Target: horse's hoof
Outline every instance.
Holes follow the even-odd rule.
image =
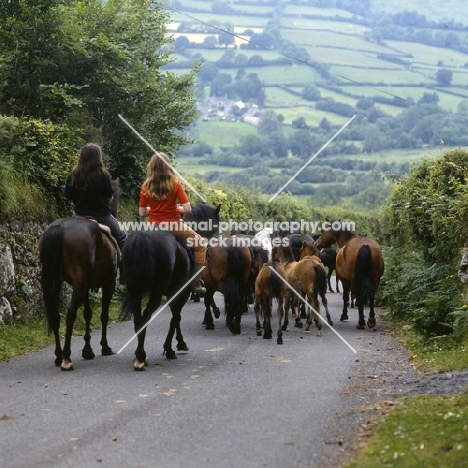
[[[73,363],[72,362],[67,360],[63,360],[60,367],[62,371],[73,371],[74,369]]]
[[[286,331],[287,329],[288,324],[284,324],[281,328],[282,331]]]
[[[54,362],[55,366],[61,366],[62,360],[62,358],[56,358]]]
[[[234,322],[230,322],[228,326],[229,329],[232,334],[240,334],[241,332],[240,325]]]
[[[278,345],[282,345],[283,344],[283,340],[282,337],[278,337],[277,339],[277,343]]]
[[[322,331],[320,330],[317,331],[317,336],[321,337],[322,335]]]
[[[146,358],[143,362],[142,362],[137,359],[135,359],[133,363],[134,370],[137,371],[145,371],[146,369],[145,365],[146,366],[148,362]]]
[[[202,323],[202,325],[206,325],[207,324],[207,320],[205,318]]]
[[[348,315],[343,315],[340,317],[340,321],[347,321],[348,319]]]
[[[261,330],[257,330],[256,333],[257,336],[262,336],[262,331]]]
[[[92,349],[86,349],[88,350],[83,350],[81,353],[81,357],[84,359],[94,359],[96,356],[93,351]]]
[[[102,348],[102,356],[107,356],[114,355],[115,353],[111,348],[107,346]]]
[[[358,324],[357,327],[357,329],[362,330],[366,329],[365,328],[365,324]]]
[[[171,349],[168,349],[163,351],[163,356],[165,355],[167,359],[177,359],[177,357],[175,351]]]
[[[216,319],[218,319],[220,316],[220,310],[219,308],[215,308],[214,310],[213,308],[213,312]]]
[[[333,322],[331,319],[328,319],[328,322],[330,326],[333,326],[334,323]]]
[[[206,330],[214,330],[215,328],[214,324],[212,323],[208,323],[210,324],[206,324]]]
[[[189,348],[185,342],[181,343],[178,343],[177,346],[177,350],[180,351],[189,351]]]
[[[376,322],[375,318],[369,318],[367,324],[368,327],[370,328],[374,328],[376,324]]]
[[[272,335],[270,334],[264,334],[263,339],[272,339]]]
[[[294,326],[298,328],[302,328],[303,327],[303,323],[299,321],[296,321],[294,325]]]

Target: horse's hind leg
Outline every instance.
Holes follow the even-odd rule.
[[[333,326],[333,322],[331,319],[331,318],[328,307],[328,302],[325,294],[323,295],[321,295],[321,300],[326,312],[326,317],[329,324],[329,325]]]
[[[204,319],[202,324],[206,326],[206,330],[214,330],[214,322],[213,317],[211,313],[211,305],[214,301],[213,302],[214,291],[211,291],[207,290],[204,296],[204,300],[205,310]]]
[[[277,311],[278,321],[277,342],[277,344],[283,344],[282,324],[283,314],[284,316],[283,302],[284,300],[283,295],[280,295],[277,300],[278,300],[278,306]]]
[[[109,347],[107,339],[107,329],[109,318],[109,312],[110,302],[115,288],[115,284],[108,286],[102,288],[102,309],[101,314],[102,334],[100,343],[101,345],[101,355],[106,356],[112,355],[114,354],[113,350]]]
[[[367,322],[367,326],[370,328],[376,327],[375,326],[376,324],[374,306],[374,297],[372,297],[369,302],[370,309],[369,313],[369,317]]]
[[[272,299],[271,294],[270,296],[266,298],[265,317],[265,324],[263,338],[266,339],[272,339],[272,329],[271,325],[272,311]]]
[[[141,300],[138,302],[139,306],[138,310],[133,311],[135,333],[137,333],[138,344],[135,353],[135,359],[133,365],[135,371],[143,371],[148,364],[146,352],[144,346],[146,335],[146,326],[153,312],[160,304],[162,297],[161,293],[157,294],[153,292],[151,294],[146,307],[142,313],[141,310]]]
[[[62,362],[63,356],[60,340],[59,327],[60,329],[60,315],[58,314],[57,320],[51,325],[50,326],[53,331],[55,340],[55,357],[56,355],[55,362],[55,366],[60,366]]]
[[[176,353],[172,348],[172,341],[175,331],[179,327],[180,323],[180,310],[177,314],[177,310],[172,310],[172,317],[170,323],[168,334],[164,343],[163,347],[164,351],[163,350],[163,355],[165,355],[167,359],[177,359]]]
[[[258,336],[262,336],[262,328],[260,322],[260,316],[262,311],[262,307],[261,307],[263,303],[261,298],[261,294],[257,292],[255,296],[254,313],[255,311],[256,319],[256,335]]]
[[[84,307],[83,316],[85,320],[86,327],[84,337],[85,344],[82,350],[82,357],[87,360],[94,359],[95,355],[92,348],[90,343],[91,339],[91,332],[90,325],[92,317],[92,310],[90,306],[89,299],[89,292],[85,295],[84,302]]]
[[[348,308],[349,302],[350,288],[349,283],[346,283],[342,281],[343,291],[342,298],[343,296],[343,307],[342,314],[340,318],[340,321],[344,321],[348,320]]]
[[[312,320],[312,313],[313,315],[313,319],[316,325],[317,329],[317,336],[322,336],[322,322],[320,314],[320,307],[318,299],[313,293],[309,298],[309,300],[311,305],[309,315],[307,322],[308,322],[307,326],[306,331],[309,331]]]
[[[329,267],[328,266],[328,270],[327,279],[328,287],[329,291],[333,293],[335,291],[332,289],[331,282],[331,278],[333,270]]]
[[[83,287],[75,287],[72,294],[71,303],[67,313],[66,322],[66,329],[65,340],[63,349],[62,354],[62,361],[60,366],[62,371],[70,371],[74,369],[73,364],[71,360],[71,340],[73,329],[74,324],[76,320],[77,311],[83,302],[83,296],[85,291],[88,291]]]

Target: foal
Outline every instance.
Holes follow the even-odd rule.
[[[276,297],[278,305],[277,310],[278,321],[277,344],[283,344],[282,333],[282,321],[284,314],[283,302],[288,290],[287,284],[284,280],[286,279],[286,273],[283,266],[278,262],[267,262],[262,267],[255,281],[255,303],[254,308],[256,315],[256,325],[257,337],[262,335],[260,320],[260,313],[263,312],[264,316],[264,328],[263,339],[272,339],[271,317],[272,319],[272,300]]]

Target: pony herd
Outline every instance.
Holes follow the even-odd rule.
[[[374,299],[384,267],[381,251],[376,241],[351,231],[332,230],[323,232],[317,239],[301,234],[261,232],[256,237],[237,233],[226,238],[218,233],[219,209],[204,204],[193,207],[191,220],[212,228],[199,233],[208,239],[216,237],[216,242],[210,242],[202,278],[206,289],[204,300],[205,311],[203,323],[208,331],[214,327],[213,315],[219,319],[220,312],[214,301],[215,291],[223,294],[226,325],[233,334],[241,334],[241,318],[248,308],[248,303],[253,303],[256,317],[256,333],[266,339],[272,339],[272,317],[273,299],[277,301],[277,344],[283,344],[283,333],[289,325],[288,315],[290,309],[294,317],[294,326],[301,328],[305,318],[305,330],[309,332],[313,321],[319,337],[322,333],[320,302],[325,310],[328,325],[333,325],[328,308],[326,296],[327,287],[331,292],[330,277],[336,260],[336,280],[343,283],[343,309],[340,321],[348,320],[349,297],[354,298],[359,311],[358,328],[363,329],[365,325],[363,307],[368,303],[370,310],[367,326],[375,327]],[[169,329],[163,348],[167,359],[177,358],[171,344],[175,333],[178,351],[189,350],[181,331],[181,311],[190,296],[190,275],[193,258],[189,249],[168,232],[160,230],[137,230],[130,233],[121,254],[109,234],[95,222],[85,218],[74,217],[59,219],[50,225],[43,234],[39,245],[43,296],[49,327],[55,335],[55,364],[63,370],[72,370],[70,342],[77,311],[83,304],[86,327],[82,356],[85,360],[95,358],[90,343],[90,325],[92,313],[89,301],[90,290],[102,288],[102,331],[101,348],[103,356],[114,354],[107,342],[107,326],[109,318],[109,305],[115,289],[119,261],[122,265],[124,287],[120,320],[132,315],[138,341],[133,365],[135,370],[144,370],[148,362],[145,349],[146,327],[165,297],[172,313]],[[60,291],[64,280],[72,287],[71,301],[66,316],[65,342],[62,350],[59,337],[60,315]],[[338,252],[331,246],[338,243]],[[330,251],[335,253],[329,263]],[[268,248],[268,241],[272,242],[273,248]]]

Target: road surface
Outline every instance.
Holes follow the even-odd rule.
[[[283,334],[284,345],[276,345],[276,321],[273,341],[256,337],[254,309],[243,315],[241,335],[232,335],[225,326],[223,313],[215,323],[216,329],[208,332],[202,325],[203,305],[189,301],[183,311],[182,330],[190,351],[177,353],[179,359],[167,360],[161,353],[171,313],[166,309],[148,327],[146,346],[149,362],[146,372],[134,372],[132,364],[136,341],[132,342],[119,354],[107,357],[99,356],[100,330],[93,331],[91,343],[97,356],[93,361],[81,359],[82,337],[74,337],[72,345],[73,372],[63,372],[54,365],[54,347],[0,363],[0,464],[3,468],[50,467],[79,467],[244,468],[287,468],[337,466],[338,460],[350,455],[349,431],[366,424],[363,407],[370,402],[376,391],[364,387],[371,376],[360,375],[355,366],[365,362],[372,363],[384,350],[379,341],[380,333],[374,330],[356,330],[357,310],[350,309],[350,322],[340,322],[341,295],[328,293],[329,307],[336,330],[347,344],[324,325],[323,336],[317,338],[314,325],[309,333],[292,326]],[[133,336],[133,322],[111,323],[108,343],[117,351]],[[222,306],[222,295],[215,299]],[[99,314],[95,314],[94,323],[98,323]]]

